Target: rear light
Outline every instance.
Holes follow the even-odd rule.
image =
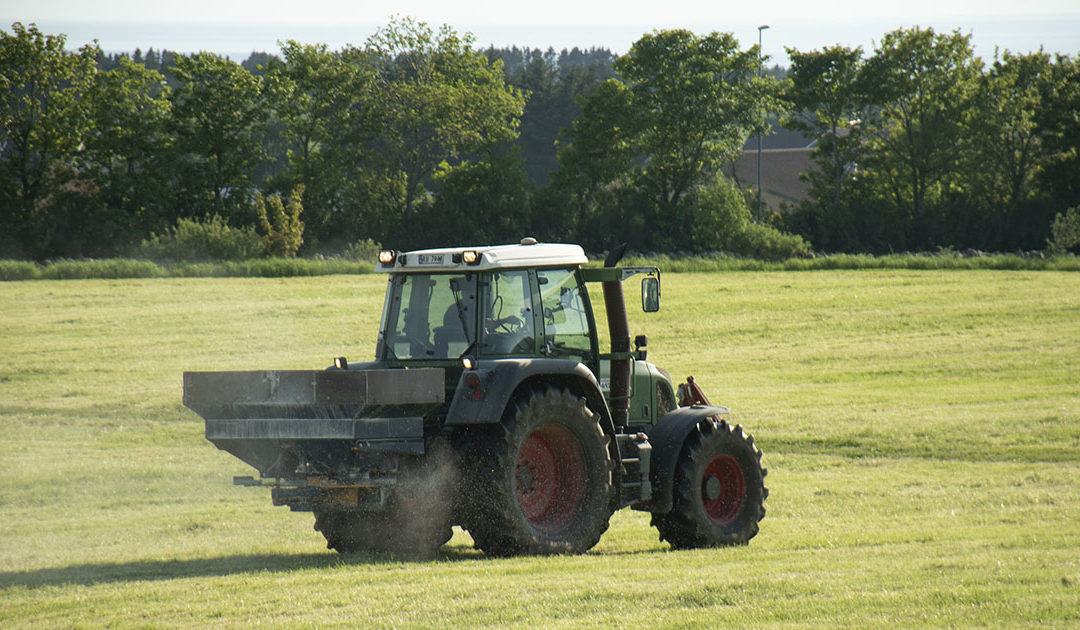
[[[484,396],[484,391],[481,386],[482,385],[482,381],[479,375],[475,372],[469,372],[465,374],[464,381],[467,388],[466,394],[467,398],[476,401],[482,400]]]

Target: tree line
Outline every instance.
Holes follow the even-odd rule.
[[[279,54],[256,53],[240,64],[209,53],[181,55],[165,51],[106,56],[95,45],[65,51],[65,38],[17,23],[0,35],[0,257],[43,258],[124,255],[194,226],[261,232],[268,253],[334,253],[367,239],[402,248],[465,243],[512,242],[527,234],[546,240],[570,240],[598,252],[624,240],[639,251],[721,251],[775,259],[816,250],[872,252],[938,247],[1040,248],[1057,213],[1079,204],[1077,140],[1080,92],[1076,62],[1068,56],[1002,54],[987,68],[973,55],[968,37],[917,29],[890,32],[871,56],[841,46],[804,53],[790,49],[792,68],[763,70],[757,47],[742,50],[731,34],[670,30],[646,34],[622,57],[605,50],[478,49],[470,35],[402,18],[380,29],[361,45],[330,51],[326,45],[284,41]],[[753,222],[754,196],[722,175],[752,133],[764,132],[775,118],[817,140],[808,200]]]
[[[1080,130],[1080,66],[1074,58],[1060,54],[999,52],[989,65],[974,56],[968,35],[913,29],[886,33],[875,53],[866,57],[861,49],[836,46],[810,52],[788,51],[792,62],[788,95],[792,108],[784,124],[816,137],[815,167],[805,175],[811,189],[810,198],[782,217],[783,225],[808,237],[818,248],[831,251],[883,252],[945,247],[1006,251],[1042,249],[1055,223],[1063,230],[1080,228]]]

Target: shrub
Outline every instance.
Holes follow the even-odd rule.
[[[1051,238],[1048,242],[1048,248],[1051,254],[1080,253],[1080,205],[1069,209],[1063,214],[1058,212],[1051,226]]]
[[[204,221],[181,219],[163,235],[152,234],[150,239],[143,241],[139,249],[139,255],[143,258],[189,262],[224,260],[242,260],[262,255],[264,250],[262,240],[253,228],[236,228],[229,226],[219,215],[215,215]]]
[[[805,256],[810,253],[810,245],[800,236],[783,232],[769,225],[752,223],[747,223],[744,227],[742,233],[736,236],[736,240],[739,244],[736,252],[764,260],[776,261]]]
[[[367,239],[352,243],[342,252],[341,257],[347,260],[354,261],[369,262],[374,263],[377,259],[379,252],[382,248],[381,244],[371,239]]]
[[[271,195],[268,199],[258,192],[255,198],[255,210],[263,233],[262,240],[265,254],[274,257],[294,257],[303,242],[304,223],[299,219],[303,210],[302,201],[304,186],[300,185],[293,189],[286,204],[282,202],[281,195]]]
[[[702,190],[692,202],[692,208],[687,224],[692,227],[689,233],[687,244],[695,251],[721,250],[742,256],[768,260],[782,260],[810,254],[810,246],[802,237],[784,232],[770,225],[754,223],[744,194],[728,181],[720,178],[714,185]]]
[[[35,279],[40,277],[41,268],[35,263],[30,261],[10,260],[0,260],[0,281],[10,281]]]
[[[159,266],[149,261],[129,259],[62,259],[51,262],[42,269],[40,275],[41,279],[93,279],[146,278],[159,277],[164,274]]]

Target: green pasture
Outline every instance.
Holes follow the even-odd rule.
[[[180,405],[183,370],[323,367],[340,354],[358,361],[372,356],[385,276],[371,274],[275,279],[252,278],[48,280],[0,283],[0,627],[13,628],[101,626],[474,627],[1080,627],[1080,273],[1055,271],[862,270],[665,274],[662,312],[632,315],[633,332],[649,334],[651,359],[680,379],[693,374],[715,403],[728,405],[765,451],[770,496],[760,534],[747,547],[674,552],[658,540],[646,514],[622,510],[598,546],[583,556],[487,559],[459,532],[434,562],[341,556],[327,550],[309,515],[272,507],[266,491],[231,486],[231,477],[253,472],[203,439],[201,419]]]

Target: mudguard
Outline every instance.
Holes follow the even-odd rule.
[[[595,375],[583,364],[576,360],[546,359],[503,359],[481,360],[475,369],[465,370],[461,376],[446,419],[446,425],[462,425],[496,423],[501,421],[504,413],[516,393],[524,388],[549,386],[564,388],[585,398],[591,410],[600,415],[600,424],[605,435],[610,436],[609,451],[613,462],[620,462],[622,458],[611,413]],[[612,493],[612,510],[621,506],[621,486]]]
[[[585,365],[575,360],[545,359],[496,359],[479,361],[475,369],[463,371],[446,418],[446,425],[461,425],[495,423],[500,421],[507,406],[521,386],[531,383],[567,388],[585,397],[592,409],[603,416],[602,425],[610,434],[614,434],[610,413],[595,376]]]
[[[645,429],[652,447],[650,478],[652,489],[652,497],[648,502],[632,505],[633,509],[657,513],[669,513],[673,506],[673,484],[674,474],[683,445],[688,435],[701,420],[712,417],[724,417],[731,411],[726,407],[694,405],[690,407],[680,407],[668,413],[655,424]]]

